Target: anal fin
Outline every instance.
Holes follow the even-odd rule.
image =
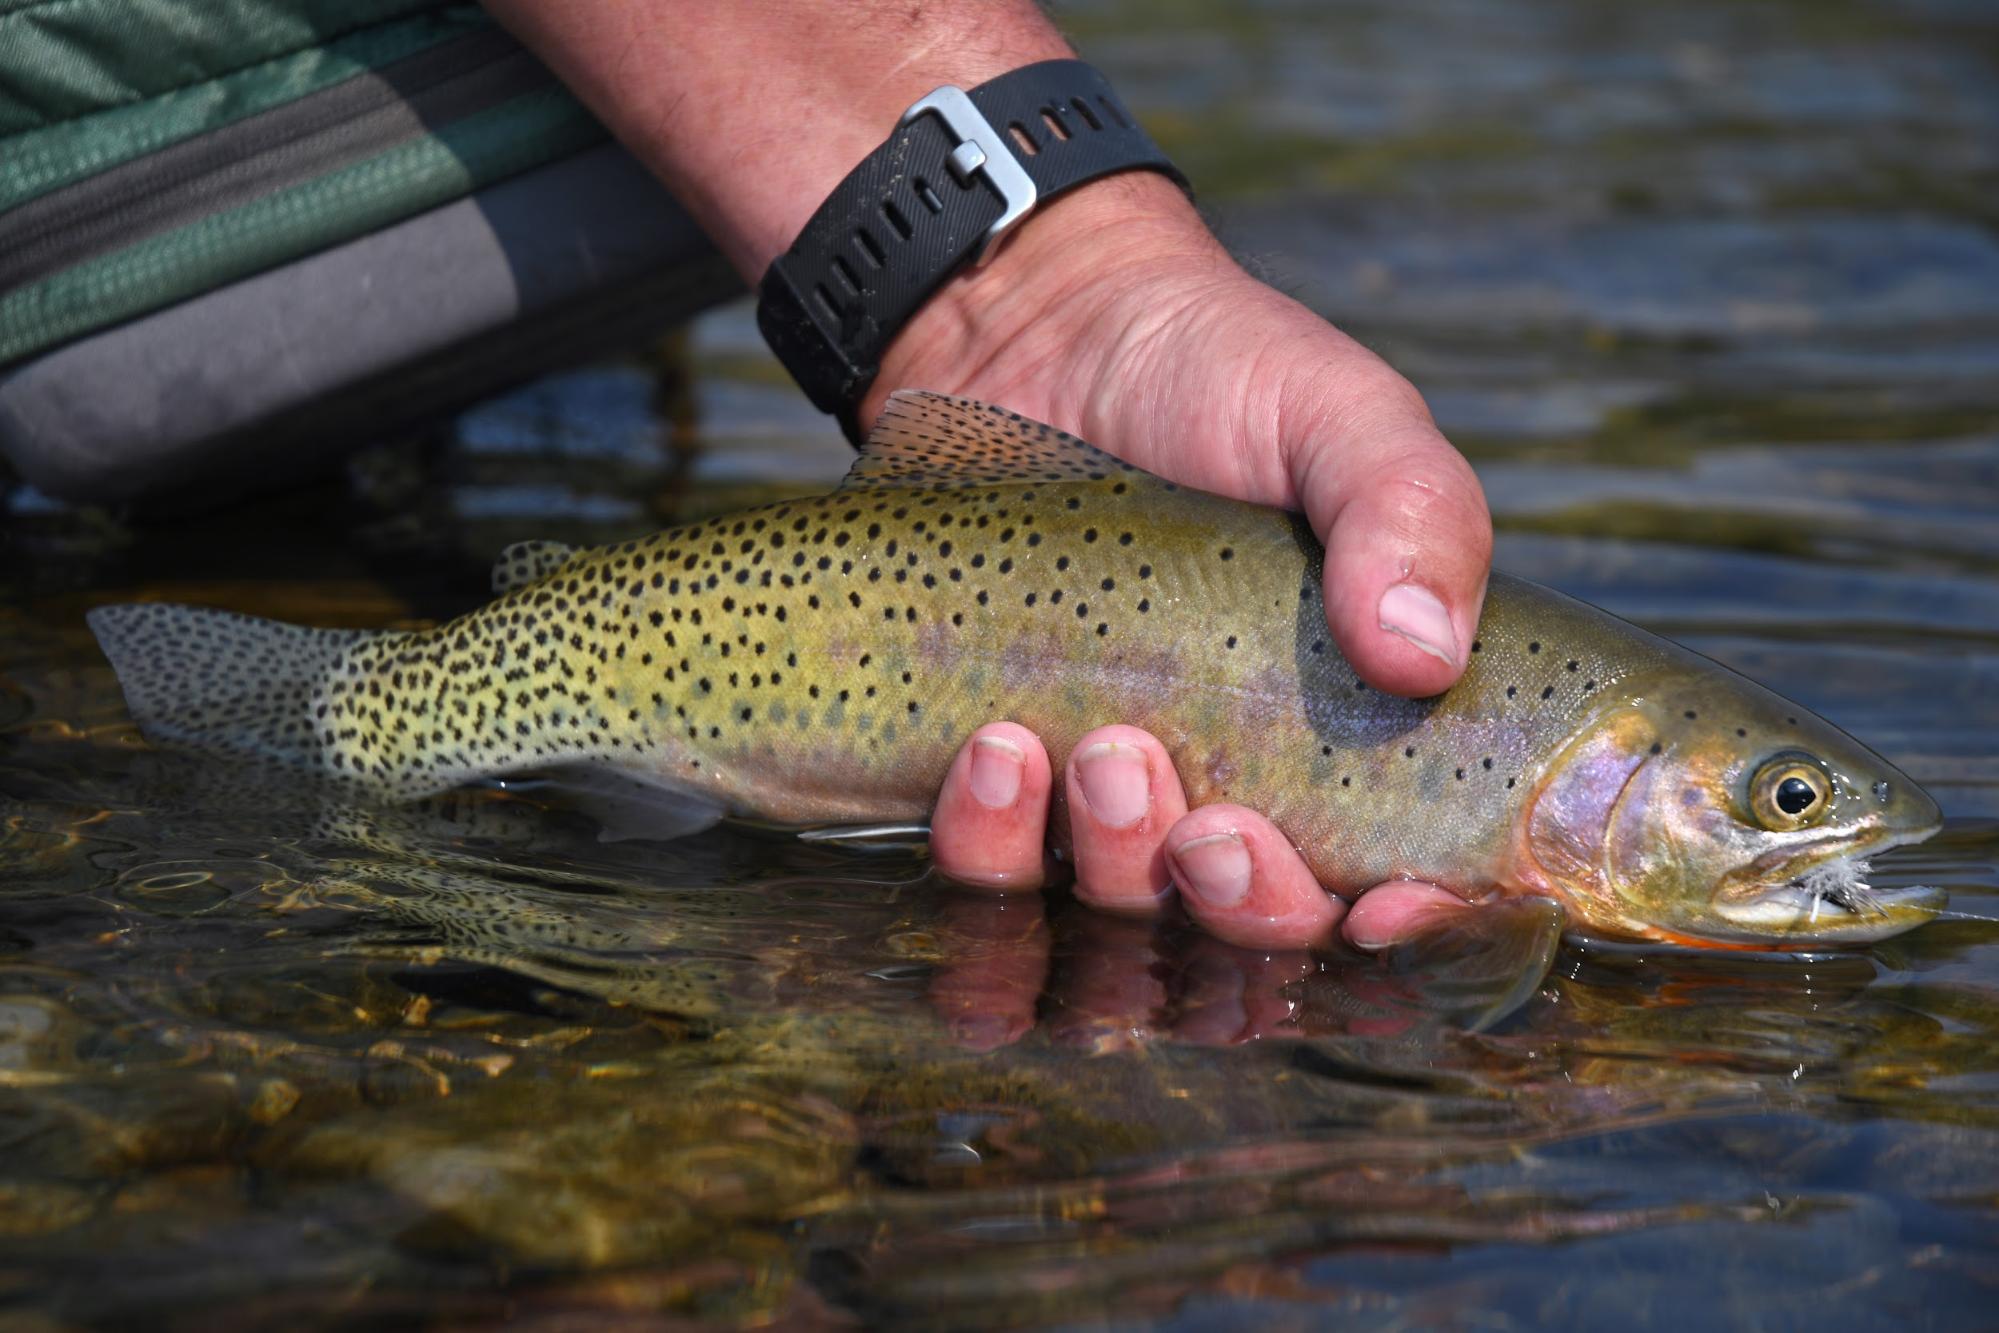
[[[669,841],[701,832],[719,823],[727,812],[721,803],[708,796],[618,771],[582,765],[571,765],[496,780],[499,788],[578,811],[600,824],[599,841]]]

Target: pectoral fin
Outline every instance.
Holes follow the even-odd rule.
[[[1529,1000],[1538,990],[1558,951],[1567,914],[1557,902],[1539,896],[1496,899],[1463,911],[1452,911],[1407,941],[1383,951],[1379,962],[1407,986],[1424,1009],[1463,1029],[1475,1032],[1493,1027]]]
[[[864,825],[830,825],[799,830],[796,835],[800,840],[822,846],[830,846],[857,853],[905,853],[922,849],[928,845],[930,829],[926,823],[906,822]]]

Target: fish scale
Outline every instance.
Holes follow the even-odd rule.
[[[476,778],[535,770],[607,772],[736,814],[801,824],[922,818],[960,745],[977,725],[1007,717],[1039,733],[1059,760],[1090,728],[1121,721],[1153,731],[1171,754],[1192,804],[1237,801],[1272,816],[1329,889],[1352,892],[1396,876],[1426,878],[1472,893],[1500,887],[1586,900],[1598,845],[1522,855],[1535,804],[1576,747],[1611,780],[1625,751],[1588,748],[1601,718],[1644,707],[1652,755],[1751,737],[1764,748],[1786,730],[1822,751],[1834,729],[1710,662],[1545,588],[1495,573],[1462,682],[1438,699],[1406,700],[1368,688],[1330,642],[1321,594],[1321,547],[1296,516],[1179,487],[1018,414],[934,395],[898,394],[841,489],[582,552],[540,542],[509,548],[495,570],[496,601],[430,631],[373,635],[305,630],[181,607],[104,608],[92,620],[148,733],[186,743],[259,751],[377,796],[411,799]],[[1608,824],[1610,794],[1562,796]]]

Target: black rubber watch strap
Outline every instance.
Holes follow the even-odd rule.
[[[891,136],[849,175],[811,218],[790,250],[773,262],[759,286],[758,324],[767,342],[818,408],[838,415],[851,438],[857,434],[854,409],[878,374],[880,357],[889,342],[940,285],[984,250],[994,227],[1021,199],[1018,175],[996,149],[1001,149],[1033,185],[1031,205],[1104,175],[1136,168],[1163,172],[1186,189],[1186,181],[1125,108],[1101,73],[1080,60],[1047,61],[1008,72],[962,95],[947,87],[921,101]],[[967,100],[992,132],[974,145],[962,114]]]

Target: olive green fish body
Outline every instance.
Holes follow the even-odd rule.
[[[1321,548],[1295,517],[1177,487],[1039,424],[958,400],[902,394],[842,489],[586,552],[525,546],[501,562],[498,600],[432,631],[375,635],[297,629],[175,607],[107,608],[94,621],[150,734],[283,757],[376,795],[410,799],[482,776],[581,766],[614,772],[745,815],[804,825],[923,817],[958,747],[978,724],[1006,717],[1037,731],[1058,757],[1094,726],[1125,721],[1153,731],[1170,751],[1193,804],[1232,800],[1269,813],[1329,888],[1348,893],[1397,876],[1429,879],[1468,893],[1499,889],[1552,894],[1605,933],[1646,933],[1660,923],[1626,910],[1612,834],[1632,817],[1615,799],[1651,756],[1711,737],[1792,729],[1820,748],[1831,728],[1703,659],[1550,590],[1495,574],[1463,681],[1436,700],[1405,700],[1366,687],[1332,645],[1321,598]]]

